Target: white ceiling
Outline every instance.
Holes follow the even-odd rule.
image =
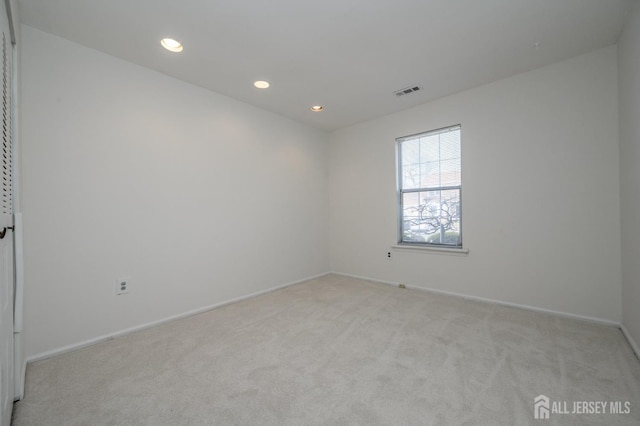
[[[280,114],[321,129],[332,130],[408,108],[443,96],[529,70],[615,43],[633,0],[234,0],[19,0],[22,23]],[[162,37],[173,37],[184,43],[184,53],[168,53],[158,44]],[[394,90],[419,85],[422,90],[399,98],[393,94]],[[259,78],[271,82],[271,88],[264,90],[255,89],[251,83]],[[320,113],[310,111],[309,106],[322,104],[326,109]]]

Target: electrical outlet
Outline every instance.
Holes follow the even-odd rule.
[[[131,283],[131,279],[127,277],[123,277],[125,278],[118,278],[116,281],[116,295],[118,295],[125,294],[129,292]]]
[[[390,251],[388,252],[387,253],[387,259],[390,260],[392,259],[392,256]]]

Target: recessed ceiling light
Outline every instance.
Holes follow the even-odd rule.
[[[266,81],[259,80],[254,82],[254,86],[257,88],[264,89],[268,88],[270,85],[270,83]]]
[[[316,106],[312,106],[310,109],[315,112],[319,112],[323,110],[323,106],[317,105]]]
[[[172,52],[178,53],[183,51],[183,47],[181,43],[176,40],[169,38],[163,38],[161,41],[161,45],[166,49]]]

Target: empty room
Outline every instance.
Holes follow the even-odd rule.
[[[636,0],[274,0],[3,0],[2,5],[2,208],[0,221],[0,425],[639,425],[640,417],[640,1]]]

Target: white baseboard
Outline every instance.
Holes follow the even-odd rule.
[[[143,330],[169,322],[199,314],[205,312],[228,305],[269,293],[298,284],[328,275],[331,272],[326,272],[284,284],[218,303],[199,308],[165,318],[104,335],[62,347],[47,351],[28,357],[27,363],[35,362],[100,343],[109,340]]]
[[[469,300],[526,310],[578,320],[609,326],[620,328],[622,323],[595,317],[585,316],[558,311],[532,306],[492,299],[441,290],[437,289],[413,286],[405,284],[406,288],[438,294],[461,298]],[[390,285],[397,287],[400,283],[381,280],[350,274],[333,271],[332,274],[343,276],[374,282]]]
[[[319,274],[250,294],[215,304],[196,309],[162,319],[101,336],[34,355],[27,359],[26,363],[38,361],[100,343],[117,337],[126,335],[169,322],[212,310],[224,306],[252,298],[288,287],[331,274],[363,280],[397,287],[400,283],[351,274],[333,271]],[[436,289],[406,285],[406,288],[439,294],[503,306],[537,312],[609,326],[620,328],[634,351],[640,358],[640,349],[624,325],[614,321],[562,312],[526,305],[468,295]]]
[[[332,271],[330,274],[347,277],[362,280],[371,282],[378,283],[395,286],[397,287],[400,283],[394,282],[381,280],[357,275],[339,272]]]
[[[623,322],[620,327],[621,330],[623,334],[627,340],[635,354],[638,359],[640,359],[640,348],[628,330],[625,326]]]

